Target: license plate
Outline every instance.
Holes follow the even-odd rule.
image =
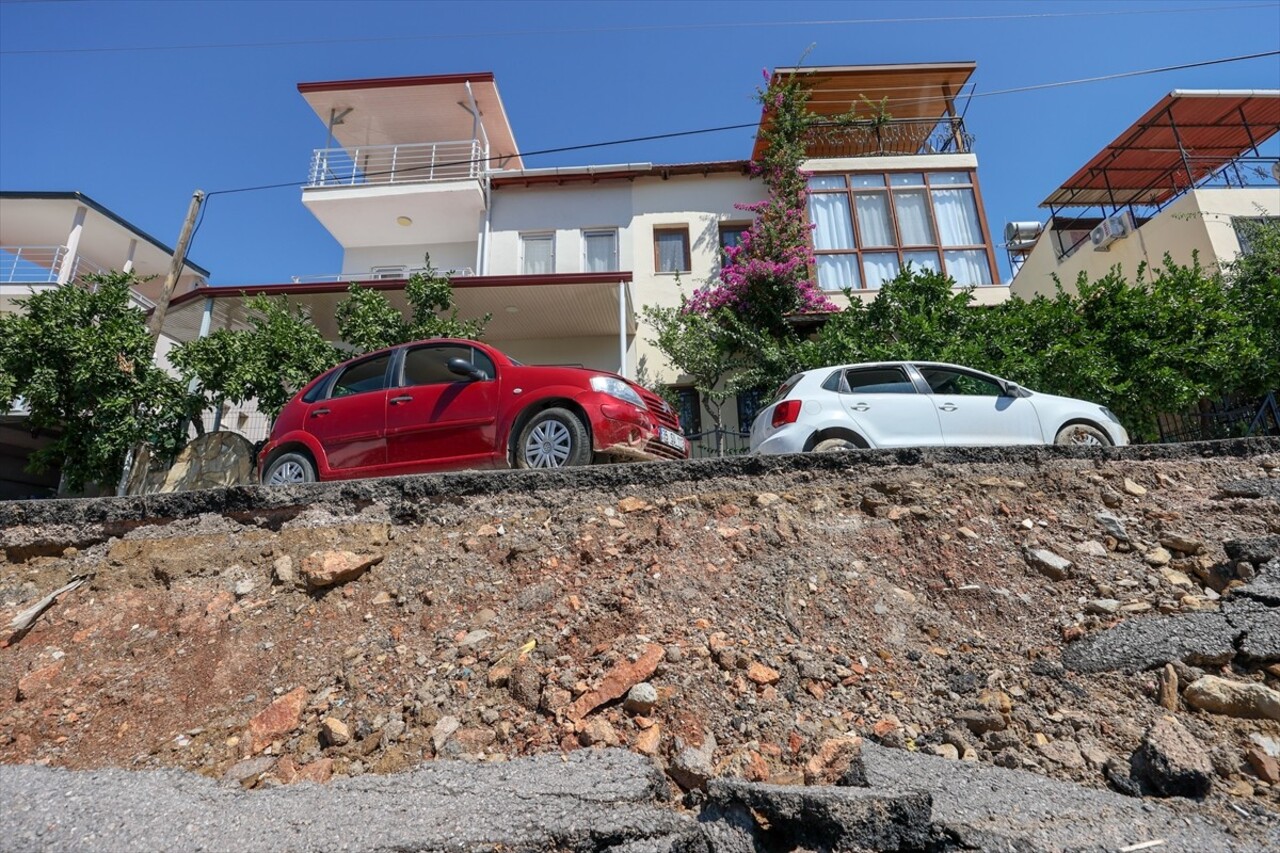
[[[660,428],[660,441],[665,444],[681,451],[685,451],[687,443],[685,438],[677,433],[664,427]]]

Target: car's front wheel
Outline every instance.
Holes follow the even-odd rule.
[[[314,464],[306,455],[296,452],[284,453],[272,461],[264,472],[263,483],[269,485],[292,485],[318,482]]]
[[[519,435],[515,451],[515,462],[517,468],[560,468],[588,464],[591,458],[590,439],[586,428],[575,414],[562,408],[551,408],[536,414],[525,424]]]
[[[1100,429],[1086,424],[1070,424],[1059,431],[1055,439],[1055,444],[1069,446],[1103,447],[1112,445],[1110,441]]]

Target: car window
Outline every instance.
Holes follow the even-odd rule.
[[[327,373],[315,382],[302,398],[303,402],[309,403],[313,403],[320,399],[328,383],[329,375]]]
[[[920,370],[933,393],[938,394],[973,396],[1001,396],[1004,390],[998,383],[990,379],[973,374],[952,369],[921,366]]]
[[[385,353],[350,365],[343,370],[334,383],[330,394],[331,398],[342,397],[365,392],[380,390],[387,387],[386,375],[390,357],[390,353]]]
[[[845,370],[842,393],[857,394],[916,394],[916,389],[902,367],[883,367],[879,368],[862,368]]]
[[[463,345],[448,344],[417,347],[409,350],[405,355],[401,385],[408,386],[450,383],[464,381],[464,377],[449,371],[448,360],[455,358],[461,358],[483,371],[487,379],[492,379],[495,375],[493,362],[487,354],[473,347]]]

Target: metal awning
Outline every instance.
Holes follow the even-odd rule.
[[[1252,151],[1257,155],[1258,147],[1280,131],[1280,90],[1175,90],[1170,92],[1042,202],[1042,207],[1157,206],[1195,186],[1225,166]]]

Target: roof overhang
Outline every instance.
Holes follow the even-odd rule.
[[[615,336],[619,334],[619,285],[629,290],[631,271],[601,273],[528,276],[471,276],[450,280],[459,317],[470,318],[493,315],[485,333],[486,340],[501,342],[517,340],[558,339]],[[165,319],[164,334],[182,342],[198,337],[207,300],[212,300],[211,330],[246,328],[248,317],[247,303],[253,296],[285,297],[290,304],[308,307],[313,323],[327,340],[339,340],[335,317],[337,306],[347,298],[348,282],[328,282],[324,283],[259,285],[240,287],[203,287],[174,298]],[[383,280],[359,283],[361,287],[382,292],[392,305],[405,312],[408,308],[404,294],[405,280]],[[627,335],[636,334],[635,306],[628,295],[622,324]]]
[[[954,113],[954,101],[976,69],[976,61],[961,62],[818,67],[808,68],[778,68],[772,73],[771,84],[789,77],[802,79],[810,94],[808,108],[810,112],[825,116],[838,116],[855,108],[859,114],[868,113],[863,98],[878,104],[884,99],[886,112],[893,118],[906,120],[938,119]],[[758,160],[764,150],[758,132],[752,158]],[[761,118],[760,131],[767,129],[771,114],[765,108]]]
[[[1197,184],[1217,170],[1255,149],[1280,131],[1280,90],[1174,90],[1164,97],[1045,199],[1042,207],[1157,206]]]
[[[467,140],[476,138],[476,118],[472,112],[473,99],[490,148],[492,168],[522,168],[523,164],[492,72],[302,83],[297,88],[327,128],[332,123],[332,134],[344,148],[351,149],[362,146]]]

